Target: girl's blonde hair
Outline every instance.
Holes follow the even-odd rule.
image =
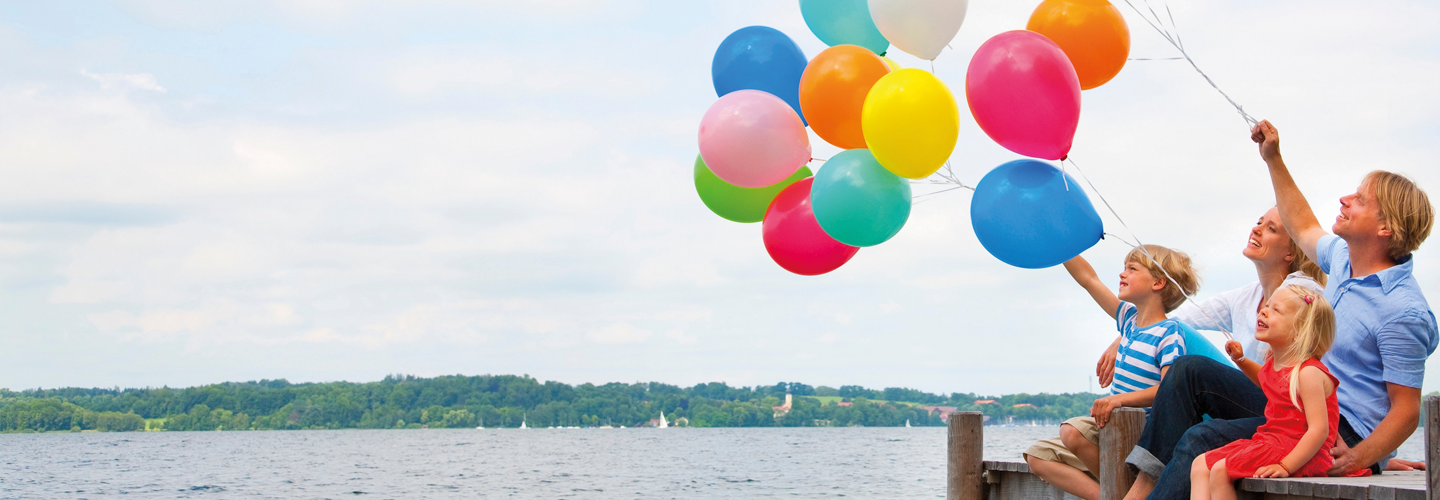
[[[1324,296],[1310,289],[1297,285],[1287,285],[1281,289],[1292,292],[1295,298],[1287,299],[1298,302],[1300,307],[1294,316],[1294,328],[1289,349],[1273,361],[1282,366],[1292,366],[1289,387],[1289,394],[1293,404],[1299,409],[1298,391],[1299,375],[1303,363],[1309,359],[1321,359],[1333,345],[1336,323],[1334,311]]]

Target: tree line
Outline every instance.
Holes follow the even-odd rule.
[[[983,397],[967,393],[935,394],[907,388],[866,389],[860,386],[831,387],[781,382],[772,386],[734,387],[718,382],[683,387],[654,382],[570,385],[523,376],[503,375],[419,377],[395,375],[369,383],[336,382],[292,384],[282,379],[224,383],[177,389],[167,387],[130,389],[72,388],[13,391],[0,388],[0,432],[92,431],[136,431],[149,429],[179,431],[312,429],[347,429],[518,427],[523,422],[530,427],[573,426],[642,426],[664,414],[668,422],[682,421],[693,427],[895,426],[942,426],[941,413],[920,406],[949,406],[961,411],[982,411],[994,422],[1054,422],[1087,413],[1097,394],[1023,394]],[[787,393],[795,396],[789,411],[776,411]]]

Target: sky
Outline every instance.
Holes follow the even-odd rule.
[[[338,0],[0,2],[0,388],[179,386],[242,380],[374,381],[388,374],[518,374],[570,383],[632,382],[897,386],[947,393],[1079,392],[1092,389],[1095,360],[1114,337],[1114,324],[1062,270],[1010,268],[985,252],[973,235],[965,190],[927,196],[898,235],[823,277],[793,276],[769,260],[758,225],[730,223],[707,211],[693,189],[699,119],[716,98],[708,69],[716,47],[731,31],[755,24],[787,33],[810,58],[824,49],[791,1],[684,2],[605,0],[359,2]],[[1440,30],[1440,5],[1430,2],[1296,1],[1169,2],[1189,55],[1234,99],[1281,130],[1284,157],[1322,222],[1370,169],[1397,170],[1440,196]],[[1132,61],[1107,85],[1086,92],[1072,156],[1124,220],[1122,224],[1097,203],[1108,231],[1187,251],[1200,264],[1204,298],[1254,281],[1254,267],[1240,255],[1251,225],[1274,203],[1268,176],[1240,116],[1183,61]],[[973,0],[958,36],[934,62],[934,71],[961,100],[968,58],[987,37],[1024,26],[1035,2]],[[991,168],[1018,157],[988,140],[962,105],[960,140],[951,159],[958,177],[973,185]],[[1179,54],[1121,2],[1131,28],[1133,58],[1167,58]],[[1440,243],[1431,242],[1415,254],[1415,277],[1424,290],[1440,295]],[[1106,239],[1083,254],[1114,285],[1128,246]],[[1424,390],[1440,390],[1440,361],[1431,360]],[[930,69],[930,62],[891,50],[900,65]],[[811,133],[815,158],[839,152]]]

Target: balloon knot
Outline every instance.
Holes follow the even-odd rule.
[[[1061,156],[1063,157],[1059,160],[1062,161],[1062,162],[1067,160],[1068,159],[1068,155],[1064,156]]]

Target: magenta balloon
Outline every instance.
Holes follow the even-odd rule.
[[[798,115],[786,102],[771,94],[756,90],[738,90],[720,97],[707,111],[702,119],[699,134],[699,149],[705,163],[713,173],[728,183],[745,188],[757,188],[769,186],[785,180],[810,160],[811,151],[805,126]]]
[[[810,177],[796,182],[780,192],[771,204],[762,223],[764,245],[773,260],[783,268],[793,273],[803,275],[818,275],[832,271],[847,262],[858,252],[859,248],[838,242],[825,233],[814,216],[810,202],[811,187],[814,178]]]
[[[1068,155],[1078,123],[1081,103],[1081,89],[1076,73],[1069,59],[1059,46],[1044,36],[1026,29],[1000,33],[986,41],[974,55],[967,70],[966,85],[967,102],[975,119],[988,136],[1002,146],[1021,155],[1058,161]]]

